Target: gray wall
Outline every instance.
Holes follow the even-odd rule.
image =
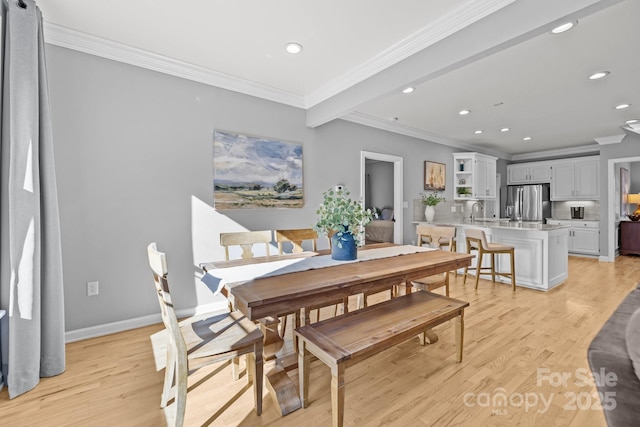
[[[368,181],[367,182],[368,188],[367,192],[370,196],[370,200],[365,200],[366,207],[377,207],[381,209],[385,207],[393,207],[394,203],[393,197],[394,189],[394,166],[392,162],[375,161],[367,164],[365,169]]]
[[[630,176],[630,193],[640,193],[640,162],[633,162],[629,164]]]
[[[305,114],[302,110],[58,47],[47,45],[47,53],[61,222],[65,287],[66,330],[70,331],[155,314],[159,312],[144,249],[153,240],[167,253],[174,299],[178,309],[220,301],[198,278],[198,263],[223,258],[218,243],[219,230],[311,227],[323,191],[339,183],[344,184],[359,198],[361,150],[404,156],[404,199],[409,202],[422,192],[423,160],[446,163],[451,171],[453,165],[451,148],[339,120],[314,129],[305,127]],[[212,206],[212,133],[214,128],[303,142],[305,203],[303,209],[215,211]],[[404,213],[404,240],[410,242],[414,234],[410,206]],[[86,281],[100,281],[100,296],[86,297]],[[448,174],[445,197],[452,199],[452,174]]]

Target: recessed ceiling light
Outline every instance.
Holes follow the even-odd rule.
[[[640,120],[636,119],[633,119],[625,121],[626,124],[631,124],[638,123]]]
[[[481,134],[484,132],[481,130],[477,130],[473,133],[476,134]]]
[[[610,74],[610,72],[608,71],[600,71],[602,72],[597,72],[589,76],[589,79],[594,80],[602,78]]]
[[[402,93],[406,94],[413,93],[411,92],[415,91],[415,87],[408,87],[404,89],[403,88]]]
[[[303,48],[304,47],[300,44],[295,42],[290,42],[285,45],[285,49],[287,53],[294,54],[298,54],[302,52]]]
[[[468,115],[471,111],[466,109],[462,109],[464,110],[459,111],[459,115]]]
[[[531,137],[524,137],[523,139],[524,141],[528,141],[532,139]]]
[[[620,104],[615,107],[615,109],[623,109],[627,108],[631,106],[631,104]]]
[[[499,131],[503,132],[507,132],[511,129],[507,127],[503,128]]]
[[[572,21],[574,22],[568,22],[560,25],[554,28],[551,32],[554,34],[559,34],[567,31],[571,29],[576,25],[577,25],[577,21]]]

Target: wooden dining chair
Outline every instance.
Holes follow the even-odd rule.
[[[304,229],[285,229],[275,230],[275,240],[277,244],[279,253],[284,254],[283,244],[287,242],[291,243],[292,247],[291,253],[300,253],[304,251],[303,246],[302,247],[304,241],[309,241],[311,245],[311,251],[317,251],[317,245],[318,233],[314,230],[310,228],[306,228]]]
[[[147,248],[149,264],[152,270],[163,322],[167,332],[167,352],[163,391],[161,397],[161,408],[165,408],[169,400],[172,388],[175,388],[174,398],[176,406],[175,426],[181,427],[184,422],[187,392],[187,379],[190,372],[207,364],[236,358],[241,355],[247,354],[247,370],[249,383],[253,382],[255,411],[259,416],[262,411],[263,379],[263,335],[257,326],[240,312],[198,315],[178,322],[170,293],[167,276],[168,272],[165,254],[157,250],[156,243],[150,243]]]
[[[264,230],[260,231],[250,231],[234,232],[220,233],[220,245],[224,247],[225,251],[225,259],[230,260],[229,249],[230,246],[240,246],[242,249],[242,253],[241,257],[244,259],[249,259],[254,257],[253,249],[254,245],[263,244],[265,245],[266,256],[270,256],[270,243],[272,239],[271,232],[270,230]]]
[[[305,229],[283,229],[275,230],[275,239],[278,245],[279,254],[284,254],[283,243],[290,242],[292,245],[292,253],[300,253],[304,250],[302,246],[304,241],[310,241],[312,250],[317,251],[317,245],[318,233],[310,228]],[[311,314],[316,311],[316,321],[319,321],[321,308],[333,306],[333,316],[337,315],[338,306],[342,304],[343,312],[348,312],[348,298],[343,299],[341,298],[330,302],[319,305],[310,306],[303,309],[304,324],[311,324]],[[300,312],[292,313],[295,317],[294,324],[294,328],[301,326]],[[284,338],[284,330],[286,327],[286,316],[285,318],[282,330],[282,335]]]
[[[389,285],[388,289],[381,290],[377,290],[372,292],[368,291],[365,291],[357,295],[356,306],[359,310],[366,307],[370,305],[368,300],[371,295],[377,295],[388,292],[388,298],[390,299],[396,297],[398,293],[398,285]],[[382,242],[374,242],[374,244],[380,243]]]
[[[456,227],[434,226],[426,226],[420,225],[417,227],[418,237],[418,242],[422,243],[425,236],[431,242],[430,246],[440,249],[445,248],[448,250],[453,250],[454,246],[453,240],[456,233]],[[443,274],[439,274],[422,278],[412,281],[412,286],[416,289],[430,291],[445,286],[445,295],[449,297],[449,271]]]

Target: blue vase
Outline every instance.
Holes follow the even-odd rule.
[[[357,246],[353,235],[348,232],[342,231],[334,234],[331,239],[332,246],[331,251],[331,258],[335,260],[355,260],[357,257]]]

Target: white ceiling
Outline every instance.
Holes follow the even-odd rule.
[[[65,0],[37,0],[45,21],[45,41],[114,58],[159,70],[166,65],[168,73],[192,76],[198,80],[307,109],[307,125],[319,126],[337,117],[457,147],[477,150],[513,159],[539,157],[550,152],[586,152],[599,147],[593,139],[622,135],[625,120],[640,119],[640,56],[635,45],[640,38],[640,1],[634,0],[474,0],[325,0],[233,1],[213,0],[171,1],[167,0],[109,1]],[[549,30],[566,19],[578,19],[578,26],[566,33],[551,36]],[[302,54],[295,56],[285,53],[283,44],[293,40],[305,46]],[[590,82],[588,75],[603,69],[612,73],[604,79]],[[408,96],[398,91],[409,84],[417,90]],[[626,111],[612,108],[619,103],[633,104]],[[456,114],[463,107],[473,111],[467,117]],[[147,60],[128,60],[136,55]],[[499,132],[502,127],[512,128],[509,132]],[[479,136],[472,132],[477,129],[485,131]]]

